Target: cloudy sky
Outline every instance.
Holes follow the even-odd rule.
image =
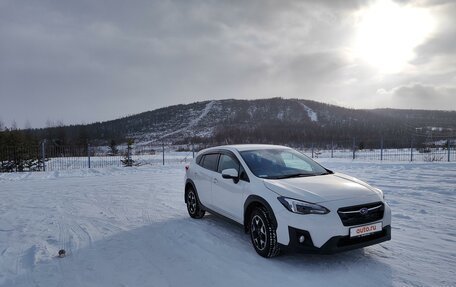
[[[244,99],[275,97],[310,99],[355,108],[371,108],[382,107],[456,110],[456,0],[387,1],[346,0],[322,1],[254,0],[250,1],[182,0],[131,0],[0,0],[0,119],[9,127],[14,120],[20,129],[30,123],[32,127],[43,127],[48,122],[87,123],[112,119],[170,105],[213,99],[239,98]]]

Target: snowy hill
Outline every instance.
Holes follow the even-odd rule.
[[[369,110],[349,109],[308,100],[272,98],[257,100],[219,100],[191,103],[193,104],[171,106],[111,121],[81,126],[63,127],[68,138],[81,138],[81,133],[92,141],[97,140],[107,143],[112,139],[123,141],[127,138],[134,138],[136,143],[164,142],[182,144],[191,142],[202,143],[262,142],[277,143],[301,143],[306,141],[323,142],[334,140],[347,140],[353,137],[362,138],[366,140],[373,139],[377,142],[380,136],[387,138],[404,138],[406,144],[409,144],[410,134],[426,135],[430,130],[433,135],[456,136],[456,111],[436,111],[383,109]],[[43,137],[58,137],[57,128],[35,131]]]

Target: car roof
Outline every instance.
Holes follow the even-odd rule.
[[[270,149],[282,149],[284,148],[289,149],[289,147],[282,146],[278,145],[258,144],[240,144],[238,145],[225,145],[208,148],[201,151],[199,152],[202,153],[209,152],[213,150],[215,151],[218,150],[228,150],[233,151],[235,150],[239,152],[251,150]]]

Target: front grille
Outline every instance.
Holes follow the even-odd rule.
[[[341,208],[337,211],[341,219],[344,226],[350,226],[368,223],[376,221],[382,219],[384,214],[384,204],[381,202],[377,202],[373,203],[360,205]],[[363,214],[362,212],[367,210],[367,213]]]

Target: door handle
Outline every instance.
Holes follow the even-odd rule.
[[[218,182],[218,181],[215,177],[213,180],[214,185],[215,184],[219,183]]]

